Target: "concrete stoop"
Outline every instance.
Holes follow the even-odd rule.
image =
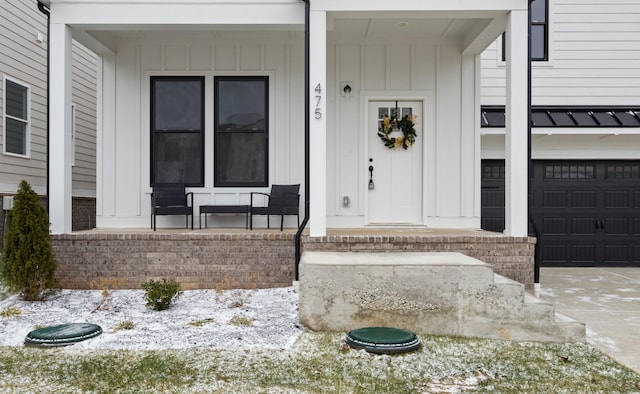
[[[300,265],[300,321],[311,329],[321,331],[346,331],[369,326],[388,326],[401,328],[424,334],[462,336],[524,341],[585,341],[585,325],[556,313],[554,306],[525,292],[524,285],[494,273],[490,265],[460,253],[364,253],[342,252],[304,252]]]

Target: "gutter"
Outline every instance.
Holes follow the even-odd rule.
[[[301,256],[301,239],[302,233],[309,220],[310,206],[310,185],[309,181],[310,175],[310,148],[309,144],[310,128],[310,74],[310,26],[310,0],[303,0],[305,3],[305,146],[304,150],[305,158],[305,183],[304,187],[305,193],[305,200],[304,217],[295,236],[295,280],[299,281],[299,267]]]
[[[48,5],[39,0],[37,1],[37,9],[47,17],[47,47],[46,51],[47,55],[46,78],[47,78],[46,87],[46,197],[46,210],[48,214],[50,211],[50,205],[49,201],[50,189],[50,118],[50,59],[49,55],[50,51],[50,10]]]

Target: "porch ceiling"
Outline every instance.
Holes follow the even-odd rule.
[[[343,15],[329,15],[327,26],[328,39],[333,42],[359,42],[369,40],[395,42],[403,40],[430,39],[459,39],[469,42],[495,20],[491,16],[483,14],[477,17],[461,14],[466,17],[454,17],[449,14],[432,16],[421,14],[410,15],[405,13],[398,13],[391,17],[380,17],[380,12],[374,17],[369,14],[356,15],[350,13]],[[157,40],[219,39],[245,38],[252,39],[284,39],[301,36],[304,29],[304,25],[254,25],[233,24],[225,25],[74,25],[74,31],[83,31],[105,45],[113,48],[116,42],[123,41],[152,39]],[[494,37],[486,42],[492,42]]]
[[[432,39],[461,38],[466,36],[471,31],[475,31],[489,24],[492,19],[456,18],[452,17],[442,18],[434,18],[399,17],[395,18],[336,18],[330,21],[329,27],[331,36],[337,39],[342,38],[387,40],[410,39]]]

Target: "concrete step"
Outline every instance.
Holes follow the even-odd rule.
[[[489,264],[459,253],[358,253],[336,252],[305,252],[301,261],[300,292],[300,318],[302,323],[315,330],[346,331],[367,326],[392,326],[424,334],[455,335],[527,341],[580,341],[585,339],[585,327],[578,322],[558,318],[553,305],[526,292],[524,285],[495,273]]]

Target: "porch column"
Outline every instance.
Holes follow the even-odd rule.
[[[326,96],[327,92],[326,81],[326,11],[310,11],[310,18],[310,97],[310,142],[310,236],[326,236],[326,169],[327,163],[326,154]]]
[[[506,125],[505,152],[506,177],[505,200],[505,234],[513,236],[528,236],[528,175],[527,124],[528,102],[527,97],[528,33],[528,17],[527,10],[511,11],[507,19],[506,40]]]
[[[71,233],[72,229],[72,162],[71,107],[72,103],[71,82],[71,65],[72,37],[71,30],[66,24],[52,23],[50,27],[50,49],[49,53],[50,59],[50,118],[49,131],[50,149],[49,154],[50,162],[49,197],[51,231],[55,234]]]

